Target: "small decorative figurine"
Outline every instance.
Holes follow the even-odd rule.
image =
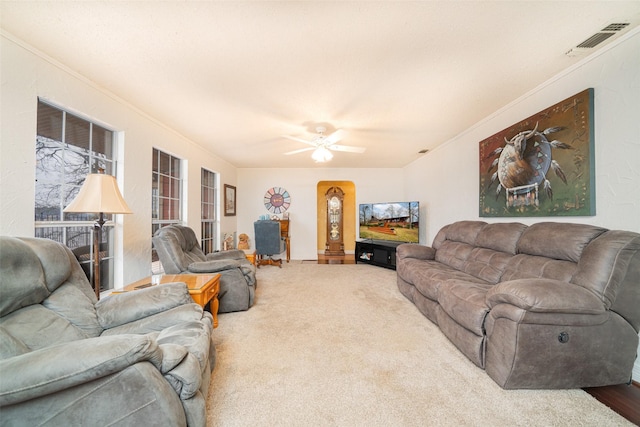
[[[242,250],[249,249],[250,249],[249,237],[247,234],[243,233],[238,236],[239,243],[238,241],[238,249]]]

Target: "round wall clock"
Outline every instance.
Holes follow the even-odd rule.
[[[266,209],[271,212],[275,214],[283,213],[289,208],[291,200],[289,193],[283,188],[279,187],[272,187],[265,193],[264,200],[264,204]]]

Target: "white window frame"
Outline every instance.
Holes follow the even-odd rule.
[[[102,124],[39,98],[37,103],[59,111],[62,115],[59,140],[42,135],[38,125],[36,135],[36,186],[34,205],[34,236],[48,238],[68,246],[76,255],[89,280],[93,282],[93,229],[97,215],[64,213],[63,209],[75,198],[88,173],[97,173],[99,168],[115,175],[117,169],[116,159],[118,144],[117,132]],[[115,258],[114,253],[116,242],[115,223],[110,215],[106,215],[107,221],[104,225],[101,239],[107,250],[101,253],[101,275],[107,276],[101,278],[102,291],[114,289]],[[67,125],[70,118],[88,124],[88,149],[67,141]],[[111,133],[110,156],[94,152],[94,126]],[[80,158],[86,159],[87,166],[72,165],[67,167],[67,161],[76,160]],[[39,170],[59,171],[58,179],[44,183],[52,178],[55,174],[41,174]],[[53,219],[46,219],[46,210]],[[47,205],[55,200],[56,206]],[[77,238],[71,237],[72,233],[76,234]]]
[[[185,164],[184,160],[165,151],[154,147],[152,157],[153,161],[152,170],[152,228],[151,232],[153,236],[157,230],[167,225],[183,223],[183,204]],[[156,253],[155,248],[152,248],[151,272],[154,274],[164,272]],[[161,167],[163,158],[169,159],[169,171],[163,171]],[[169,208],[168,213],[161,215],[160,205],[165,206],[165,203]],[[161,192],[164,188],[163,181],[169,181],[168,194]],[[175,174],[175,164],[179,165],[179,172]],[[177,194],[173,192],[177,189]]]
[[[206,254],[219,250],[219,174],[201,167],[201,249]],[[204,179],[207,174],[209,179]],[[211,233],[206,233],[208,228]]]

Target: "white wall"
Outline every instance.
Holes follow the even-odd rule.
[[[100,89],[79,75],[3,34],[1,41],[1,71],[2,79],[0,153],[0,235],[34,236],[35,149],[37,98],[41,97],[61,107],[103,124],[111,129],[122,132],[124,151],[119,166],[119,182],[123,195],[134,214],[120,216],[120,246],[124,253],[116,256],[125,263],[116,273],[116,286],[136,280],[150,273],[151,241],[151,183],[152,149],[155,147],[187,160],[186,217],[190,226],[200,235],[200,169],[204,167],[221,175],[221,182],[236,185],[236,169],[216,156],[157,122],[116,97]],[[235,217],[222,217],[222,229],[235,229]]]
[[[290,217],[291,259],[317,259],[317,184],[321,181],[353,181],[356,192],[356,204],[374,202],[404,200],[403,169],[335,169],[331,168],[303,169],[248,168],[237,170],[238,182],[237,208],[238,220],[238,233],[247,233],[253,239],[253,222],[262,215],[269,214],[263,203],[264,195],[269,188],[276,186],[285,188],[291,196]]]
[[[595,133],[596,215],[591,217],[569,217],[553,218],[557,221],[588,223],[606,227],[640,232],[640,126],[640,30],[636,30],[595,56],[587,58],[576,66],[528,93],[443,145],[417,160],[405,168],[406,197],[419,200],[427,206],[427,221],[426,240],[429,244],[443,225],[462,219],[478,219],[479,157],[479,142],[517,122],[590,87],[595,90]],[[487,222],[518,221],[528,224],[550,218],[481,218]]]
[[[480,219],[488,222],[517,221],[527,224],[548,220],[594,224],[612,229],[620,229],[640,232],[640,30],[636,30],[595,56],[587,58],[576,66],[530,92],[427,155],[405,168],[406,197],[420,201],[427,206],[426,227],[422,227],[421,241],[431,243],[440,227],[457,220],[468,219]],[[592,217],[531,218],[478,218],[479,162],[479,142],[513,124],[590,87],[595,90],[595,133],[596,215]],[[640,361],[636,360],[633,379],[640,380]]]

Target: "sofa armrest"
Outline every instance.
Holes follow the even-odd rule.
[[[0,406],[10,405],[53,393],[121,371],[129,366],[142,361],[149,361],[159,370],[162,365],[162,352],[153,338],[143,335],[120,335],[120,336],[92,338],[64,343],[6,359],[0,360],[0,370],[2,377],[0,384]]]
[[[238,260],[232,259],[223,259],[219,260],[201,261],[192,263],[188,266],[188,270],[193,273],[211,273],[238,268],[239,268],[241,264]]]
[[[230,259],[235,260],[239,260],[246,259],[245,253],[241,250],[234,249],[236,250],[230,250],[218,252],[212,252],[207,254],[206,257],[207,261],[218,260],[226,260]]]
[[[492,308],[500,304],[509,304],[530,312],[545,313],[590,314],[603,314],[606,310],[604,304],[595,294],[580,286],[556,280],[534,278],[536,279],[521,279],[503,282],[496,285],[487,292],[486,299],[487,305]]]
[[[396,247],[396,254],[398,259],[411,258],[419,259],[424,260],[435,260],[435,249],[426,246],[415,244],[402,244]]]
[[[106,298],[100,300],[95,306],[99,322],[104,329],[109,329],[169,310],[181,305],[194,303],[185,284],[181,282],[176,283],[169,283],[120,294],[114,294]]]

